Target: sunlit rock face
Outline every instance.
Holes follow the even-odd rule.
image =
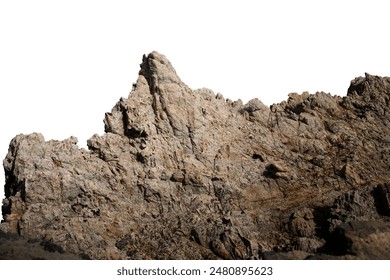
[[[63,141],[46,141],[42,134],[18,135],[11,141],[8,153],[3,162],[6,176],[1,232],[49,244],[57,253],[94,259],[243,259],[296,258],[390,258],[390,225],[389,221],[390,179],[390,109],[389,104],[390,78],[368,75],[352,80],[346,97],[333,96],[325,92],[295,94],[291,93],[288,100],[269,108],[256,98],[248,102],[225,100],[223,96],[205,88],[193,90],[183,83],[166,57],[153,51],[143,58],[138,78],[127,99],[122,97],[104,118],[105,134],[92,136],[88,141],[89,150],[79,149],[75,136]],[[3,258],[13,258],[3,250]],[[15,240],[3,238],[11,245]]]

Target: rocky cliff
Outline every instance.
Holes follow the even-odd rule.
[[[63,141],[46,141],[41,134],[18,135],[11,141],[4,165],[6,180],[1,231],[52,245],[57,251],[94,259],[250,259],[291,258],[350,258],[367,259],[390,258],[390,170],[390,79],[367,74],[352,81],[346,97],[340,97],[321,92],[314,94],[290,94],[288,100],[269,108],[256,98],[248,102],[225,100],[223,96],[205,88],[193,90],[183,83],[168,60],[161,54],[154,52],[143,58],[138,79],[127,99],[122,97],[104,119],[105,134],[92,136],[88,141],[88,150],[78,148],[75,136]]]

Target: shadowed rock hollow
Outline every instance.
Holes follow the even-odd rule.
[[[1,231],[52,244],[61,252],[94,259],[219,259],[330,258],[365,259],[390,258],[390,183],[390,109],[389,105],[390,79],[367,74],[352,81],[345,98],[321,92],[314,94],[290,94],[288,100],[269,108],[256,98],[244,105],[240,100],[233,102],[207,89],[192,90],[183,83],[168,60],[161,54],[154,52],[143,58],[138,79],[127,99],[123,97],[104,118],[105,134],[92,136],[87,142],[89,150],[79,149],[75,136],[63,141],[46,141],[41,134],[17,135],[11,142],[4,164],[6,179]]]

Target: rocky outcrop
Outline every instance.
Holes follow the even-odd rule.
[[[390,258],[389,249],[372,254],[369,249],[384,243],[389,246],[389,214],[390,110],[389,103],[390,79],[367,74],[352,81],[346,97],[340,97],[321,92],[314,94],[290,94],[288,100],[269,108],[256,99],[247,102],[225,100],[223,96],[206,89],[192,90],[183,83],[168,60],[161,54],[155,52],[143,57],[138,79],[127,99],[123,97],[104,118],[105,134],[92,136],[87,142],[89,150],[79,149],[75,136],[63,141],[45,141],[41,134],[19,135],[12,140],[4,164],[6,180],[1,231],[15,233],[26,238],[54,244],[64,252],[94,259],[222,259],[299,258]]]

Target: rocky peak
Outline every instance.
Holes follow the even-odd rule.
[[[169,84],[173,84],[177,85],[181,87],[185,87],[185,85],[180,79],[177,74],[175,70],[168,59],[163,55],[155,51],[147,55],[149,56],[144,55],[140,67],[139,75],[144,77],[148,83],[150,90],[151,94],[157,93],[164,85]]]
[[[269,108],[256,98],[244,104],[240,101],[225,100],[221,94],[215,94],[209,89],[192,90],[181,81],[171,64],[163,55],[154,52],[143,57],[138,79],[128,97],[120,99],[104,118],[105,134],[92,136],[88,141],[89,151],[77,148],[75,137],[62,141],[45,141],[43,136],[37,133],[17,136],[12,140],[4,164],[6,180],[3,208],[4,221],[0,226],[0,230],[53,245],[59,251],[96,259],[215,259],[246,259],[324,256],[334,258],[341,254],[346,258],[377,258],[378,254],[367,254],[366,240],[383,247],[383,236],[389,236],[389,207],[390,191],[388,187],[390,155],[389,145],[389,78],[368,75],[352,80],[347,96],[341,97],[322,92],[314,93],[290,94],[288,100]],[[346,235],[354,237],[352,242],[345,242]],[[341,253],[337,249],[342,240],[344,248]],[[370,227],[366,232],[361,229],[366,226]]]
[[[158,131],[156,130],[161,130],[179,133],[183,126],[180,119],[175,112],[177,110],[183,110],[188,106],[192,106],[189,100],[191,91],[180,79],[169,61],[162,55],[156,52],[153,52],[147,56],[144,55],[139,76],[128,99],[121,99],[113,109],[111,113],[107,113],[104,121],[106,132],[111,132],[130,137],[145,137]]]
[[[384,96],[388,95],[390,87],[390,77],[382,77],[371,75],[365,72],[365,77],[358,77],[351,81],[350,87],[349,87],[347,95],[350,96],[363,96],[372,97],[369,99],[377,99],[373,96],[385,95]]]

